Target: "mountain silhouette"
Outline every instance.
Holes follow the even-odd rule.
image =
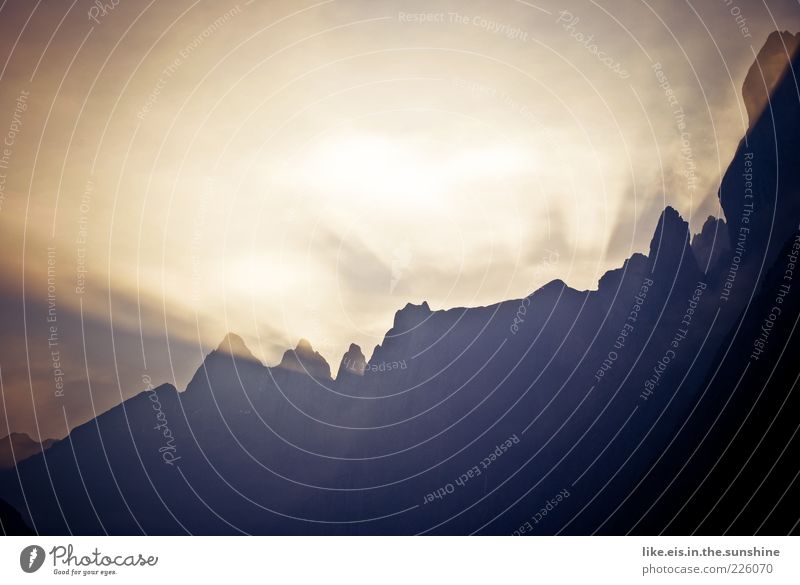
[[[52,439],[47,439],[39,443],[24,433],[13,433],[0,439],[0,470],[13,468],[17,463],[43,451],[52,446],[56,441]]]
[[[695,236],[677,211],[668,206],[660,216],[646,254],[637,253],[599,279],[597,290],[578,291],[555,279],[528,296],[483,307],[432,309],[427,302],[403,307],[368,360],[356,344],[344,354],[335,380],[325,359],[304,339],[273,368],[258,361],[238,335],[230,334],[204,360],[183,392],[169,385],[150,388],[75,429],[65,439],[3,473],[0,492],[35,532],[47,534],[456,534],[796,533],[798,487],[796,362],[800,285],[791,273],[799,248],[800,99],[794,71],[775,73],[778,45],[796,47],[796,35],[772,34],[742,87],[752,122],[721,182],[719,197],[726,218],[709,218]]]
[[[330,367],[327,362],[319,353],[314,350],[309,341],[301,339],[295,349],[286,351],[278,367],[283,369],[302,374],[305,374],[327,380],[331,379]]]

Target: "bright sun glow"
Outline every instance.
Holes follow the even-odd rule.
[[[362,134],[331,137],[325,137],[289,165],[287,180],[292,183],[301,183],[303,187],[370,201],[376,199],[402,205],[424,202],[431,204],[435,199],[453,195],[458,191],[453,188],[463,184],[474,185],[485,180],[510,178],[534,174],[538,156],[529,149],[516,145],[496,144],[445,146],[438,148],[432,144],[385,138],[378,135]],[[302,169],[301,173],[291,175],[294,169]]]

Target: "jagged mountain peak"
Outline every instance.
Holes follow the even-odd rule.
[[[650,244],[650,257],[656,256],[658,250],[677,245],[679,249],[686,245],[689,239],[690,234],[689,225],[675,208],[667,206],[663,211],[658,221],[657,226]]]
[[[366,368],[366,359],[360,347],[356,344],[352,343],[347,352],[343,355],[337,375],[337,380],[342,379],[348,375],[352,375],[363,376]]]
[[[407,331],[418,325],[428,318],[432,313],[427,301],[423,301],[420,305],[416,305],[408,302],[401,310],[397,311],[395,315],[393,328],[395,332]]]
[[[633,253],[631,257],[625,260],[620,268],[609,270],[598,280],[598,290],[615,289],[625,275],[633,273],[640,274],[647,270],[648,257],[640,253]]]
[[[696,259],[690,248],[690,238],[691,234],[689,225],[675,208],[667,206],[661,214],[651,242],[648,257],[653,273],[659,273],[669,278],[674,278],[680,273],[687,274],[700,272]]]
[[[429,305],[427,301],[423,301],[420,305],[416,305],[410,302],[406,304],[400,312],[412,311],[430,313],[431,311]]]
[[[314,350],[312,344],[306,338],[301,338],[298,342],[297,347],[296,345],[295,351],[300,352],[307,354],[313,354]]]
[[[556,278],[546,283],[528,295],[529,299],[540,296],[545,295],[545,296],[550,295],[563,296],[578,292],[577,290],[571,287],[563,280],[559,278]]]
[[[290,349],[286,351],[277,367],[286,370],[298,373],[302,373],[327,379],[331,378],[331,373],[329,365],[322,355],[315,351],[309,340],[304,339],[300,339],[295,349]]]
[[[237,357],[242,357],[255,360],[255,358],[247,346],[242,337],[234,333],[228,333],[219,344],[216,350],[218,352],[225,353]]]
[[[552,290],[562,290],[569,287],[561,278],[556,278],[543,285],[537,292],[541,291]]]
[[[720,259],[726,256],[730,250],[730,245],[728,227],[724,219],[708,216],[699,233],[695,234],[692,239],[691,246],[699,266],[704,272],[712,269],[719,263]]]

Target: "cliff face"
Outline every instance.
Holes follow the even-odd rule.
[[[800,44],[800,33],[794,35],[786,31],[782,32],[776,31],[770,34],[750,68],[745,79],[742,90],[742,95],[746,108],[751,129],[757,123],[765,112],[775,91],[787,75],[793,76],[789,66],[791,62],[796,58]]]
[[[800,36],[776,32],[771,34],[750,70],[743,87],[743,94],[750,118],[750,126],[722,180],[719,195],[728,226],[731,248],[736,254],[744,278],[755,278],[775,262],[778,254],[797,227],[797,219],[800,215],[800,117],[798,51]]]

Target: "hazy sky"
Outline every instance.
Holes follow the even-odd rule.
[[[360,344],[368,358],[403,304],[427,300],[433,309],[478,305],[524,296],[556,276],[578,289],[594,288],[600,275],[636,251],[645,251],[661,209],[673,204],[697,231],[708,214],[717,215],[717,183],[748,123],[740,98],[741,83],[757,51],[773,29],[800,31],[798,2],[691,2],[354,1],[130,2],[100,12],[92,2],[43,3],[9,0],[0,9],[0,231],[3,246],[0,300],[4,413],[10,429],[52,437],[142,389],[142,375],[183,387],[208,351],[230,330],[242,334],[255,354],[271,365],[303,336],[335,366],[351,341]],[[66,389],[55,388],[61,371]]]

